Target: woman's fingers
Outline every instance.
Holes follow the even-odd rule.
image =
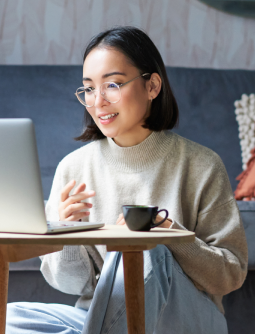
[[[75,203],[70,205],[66,207],[63,211],[64,216],[67,217],[73,214],[74,214],[78,211],[79,211],[92,208],[92,204],[90,203],[86,203],[80,202],[82,203]]]
[[[118,218],[116,224],[117,225],[125,225],[126,223],[124,218],[123,213],[121,213]]]
[[[124,219],[123,217],[122,221],[121,219],[117,225],[126,225],[126,223]]]
[[[164,223],[161,224],[157,227],[165,228],[169,228],[171,226],[172,222],[172,220],[170,219],[166,219]],[[162,219],[163,221],[163,219],[164,218],[159,215],[157,215],[155,223],[159,223]]]
[[[62,202],[66,201],[69,197],[69,194],[74,187],[76,183],[76,181],[74,180],[72,180],[64,187],[61,193],[61,200]],[[74,195],[76,195],[81,192],[84,192],[85,188],[86,190],[86,185],[84,183],[80,183],[82,184],[78,185],[74,192]]]
[[[77,181],[73,180],[66,184],[66,186],[62,189],[61,193],[61,197],[60,195],[61,202],[63,202],[67,200],[69,196],[70,191],[73,189],[76,183],[76,182]]]
[[[79,184],[81,185],[78,185],[74,192],[74,196],[75,195],[81,192],[85,191],[86,187],[87,186],[83,183]]]
[[[121,215],[120,213],[116,222],[117,225],[123,218],[123,213],[121,213]]]
[[[71,195],[66,201],[66,205],[71,205],[71,204],[79,202],[95,196],[95,191],[91,190],[93,191],[86,191],[80,192],[76,194]]]
[[[90,215],[90,212],[88,211],[84,212],[74,213],[73,214],[65,219],[65,221],[79,221],[81,219]]]
[[[78,220],[84,217],[89,215],[88,211],[85,212],[80,210],[84,210],[92,208],[92,203],[87,203],[81,202],[87,199],[95,196],[95,191],[85,191],[86,185],[83,183],[77,186],[72,195],[68,195],[74,187],[77,181],[72,180],[65,186],[61,192],[61,199],[59,205],[59,214],[60,220],[66,220],[71,221]]]

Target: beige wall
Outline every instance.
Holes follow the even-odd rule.
[[[114,25],[134,25],[143,29],[148,33],[159,49],[166,64],[173,66],[225,68],[236,68],[255,69],[255,20],[238,17],[220,12],[201,3],[196,0],[76,0],[0,0],[0,64],[81,64],[83,51],[88,40],[95,34]]]

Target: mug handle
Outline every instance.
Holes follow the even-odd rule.
[[[155,224],[152,224],[151,227],[152,228],[156,227],[163,223],[167,218],[169,213],[168,212],[166,209],[162,209],[158,211],[157,212],[157,216],[160,212],[165,211],[166,215],[164,219],[163,217],[163,221],[162,219],[159,223]]]

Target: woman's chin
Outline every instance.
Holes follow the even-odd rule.
[[[100,129],[101,131],[104,135],[105,136],[111,138],[115,138],[117,136],[117,132],[113,131],[107,131]]]

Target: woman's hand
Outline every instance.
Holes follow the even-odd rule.
[[[123,213],[121,213],[118,218],[116,224],[117,225],[126,225],[126,224]]]
[[[88,209],[92,208],[92,204],[88,203],[80,202],[94,196],[95,196],[95,191],[85,191],[86,187],[85,183],[80,184],[75,190],[73,195],[69,196],[70,191],[75,187],[76,181],[72,180],[65,186],[61,192],[61,196],[58,210],[60,219],[62,221],[78,221],[84,217],[88,216],[91,213],[88,211],[82,211],[80,210]]]
[[[116,224],[117,225],[126,225],[125,219],[124,218],[123,213],[121,213],[118,218]],[[165,222],[158,226],[158,227],[165,228],[169,228],[171,226],[172,222],[172,220],[168,218]],[[158,223],[164,218],[159,215],[157,215],[155,223]]]
[[[171,226],[172,222],[172,220],[168,218],[164,221],[165,222],[160,225],[157,227],[164,228],[169,228]],[[155,223],[157,224],[158,223],[162,220],[164,220],[162,219],[164,218],[159,215],[157,215]]]

